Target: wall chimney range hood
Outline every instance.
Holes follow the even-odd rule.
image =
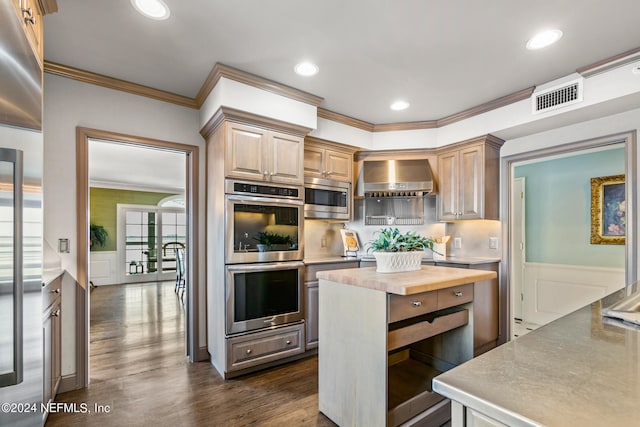
[[[434,186],[432,173],[429,163],[427,159],[413,159],[411,160],[365,160],[363,163],[363,188],[365,197],[422,197],[434,192]]]

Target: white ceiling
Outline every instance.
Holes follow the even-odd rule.
[[[184,193],[186,184],[186,154],[165,150],[147,148],[133,145],[102,141],[89,140],[89,177],[91,185],[99,187],[128,189],[140,191],[150,191]]]
[[[640,46],[640,0],[488,0],[484,1],[464,0],[270,0],[164,0],[172,10],[167,21],[155,21],[140,16],[127,0],[58,0],[59,12],[45,17],[45,59],[194,98],[216,62],[222,63],[324,97],[323,108],[376,124],[439,119],[503,96],[571,74],[578,68]],[[538,51],[525,50],[525,43],[535,32],[545,28],[559,28],[565,35],[556,45]],[[310,78],[298,77],[293,71],[294,64],[304,59],[313,60],[320,68],[319,74]],[[412,107],[402,112],[391,111],[388,104],[399,98],[409,101]]]

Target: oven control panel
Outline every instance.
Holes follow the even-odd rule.
[[[299,199],[301,196],[301,188],[265,185],[254,183],[246,182],[232,181],[232,193],[237,194],[244,194],[265,196],[272,197],[282,197]]]

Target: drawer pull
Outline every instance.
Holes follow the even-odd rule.
[[[410,304],[412,304],[412,306],[416,307],[420,307],[422,304],[422,302],[420,301],[414,301]]]
[[[461,291],[455,291],[454,294],[456,297],[461,297],[463,296],[463,292]]]
[[[287,340],[286,343],[288,345],[292,344],[291,343],[291,340]]]
[[[247,354],[251,354],[252,350],[251,349],[247,349],[246,352]]]
[[[51,316],[54,317],[59,317],[60,315],[60,309],[57,309],[55,312],[51,313]]]
[[[60,293],[60,289],[58,288],[53,290],[49,291],[52,293],[58,294]]]

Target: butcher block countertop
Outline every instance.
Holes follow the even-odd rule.
[[[420,270],[411,272],[389,273],[377,273],[375,267],[322,271],[317,273],[317,278],[349,285],[356,286],[398,295],[410,295],[496,278],[498,274],[493,271],[431,266],[421,266]]]

